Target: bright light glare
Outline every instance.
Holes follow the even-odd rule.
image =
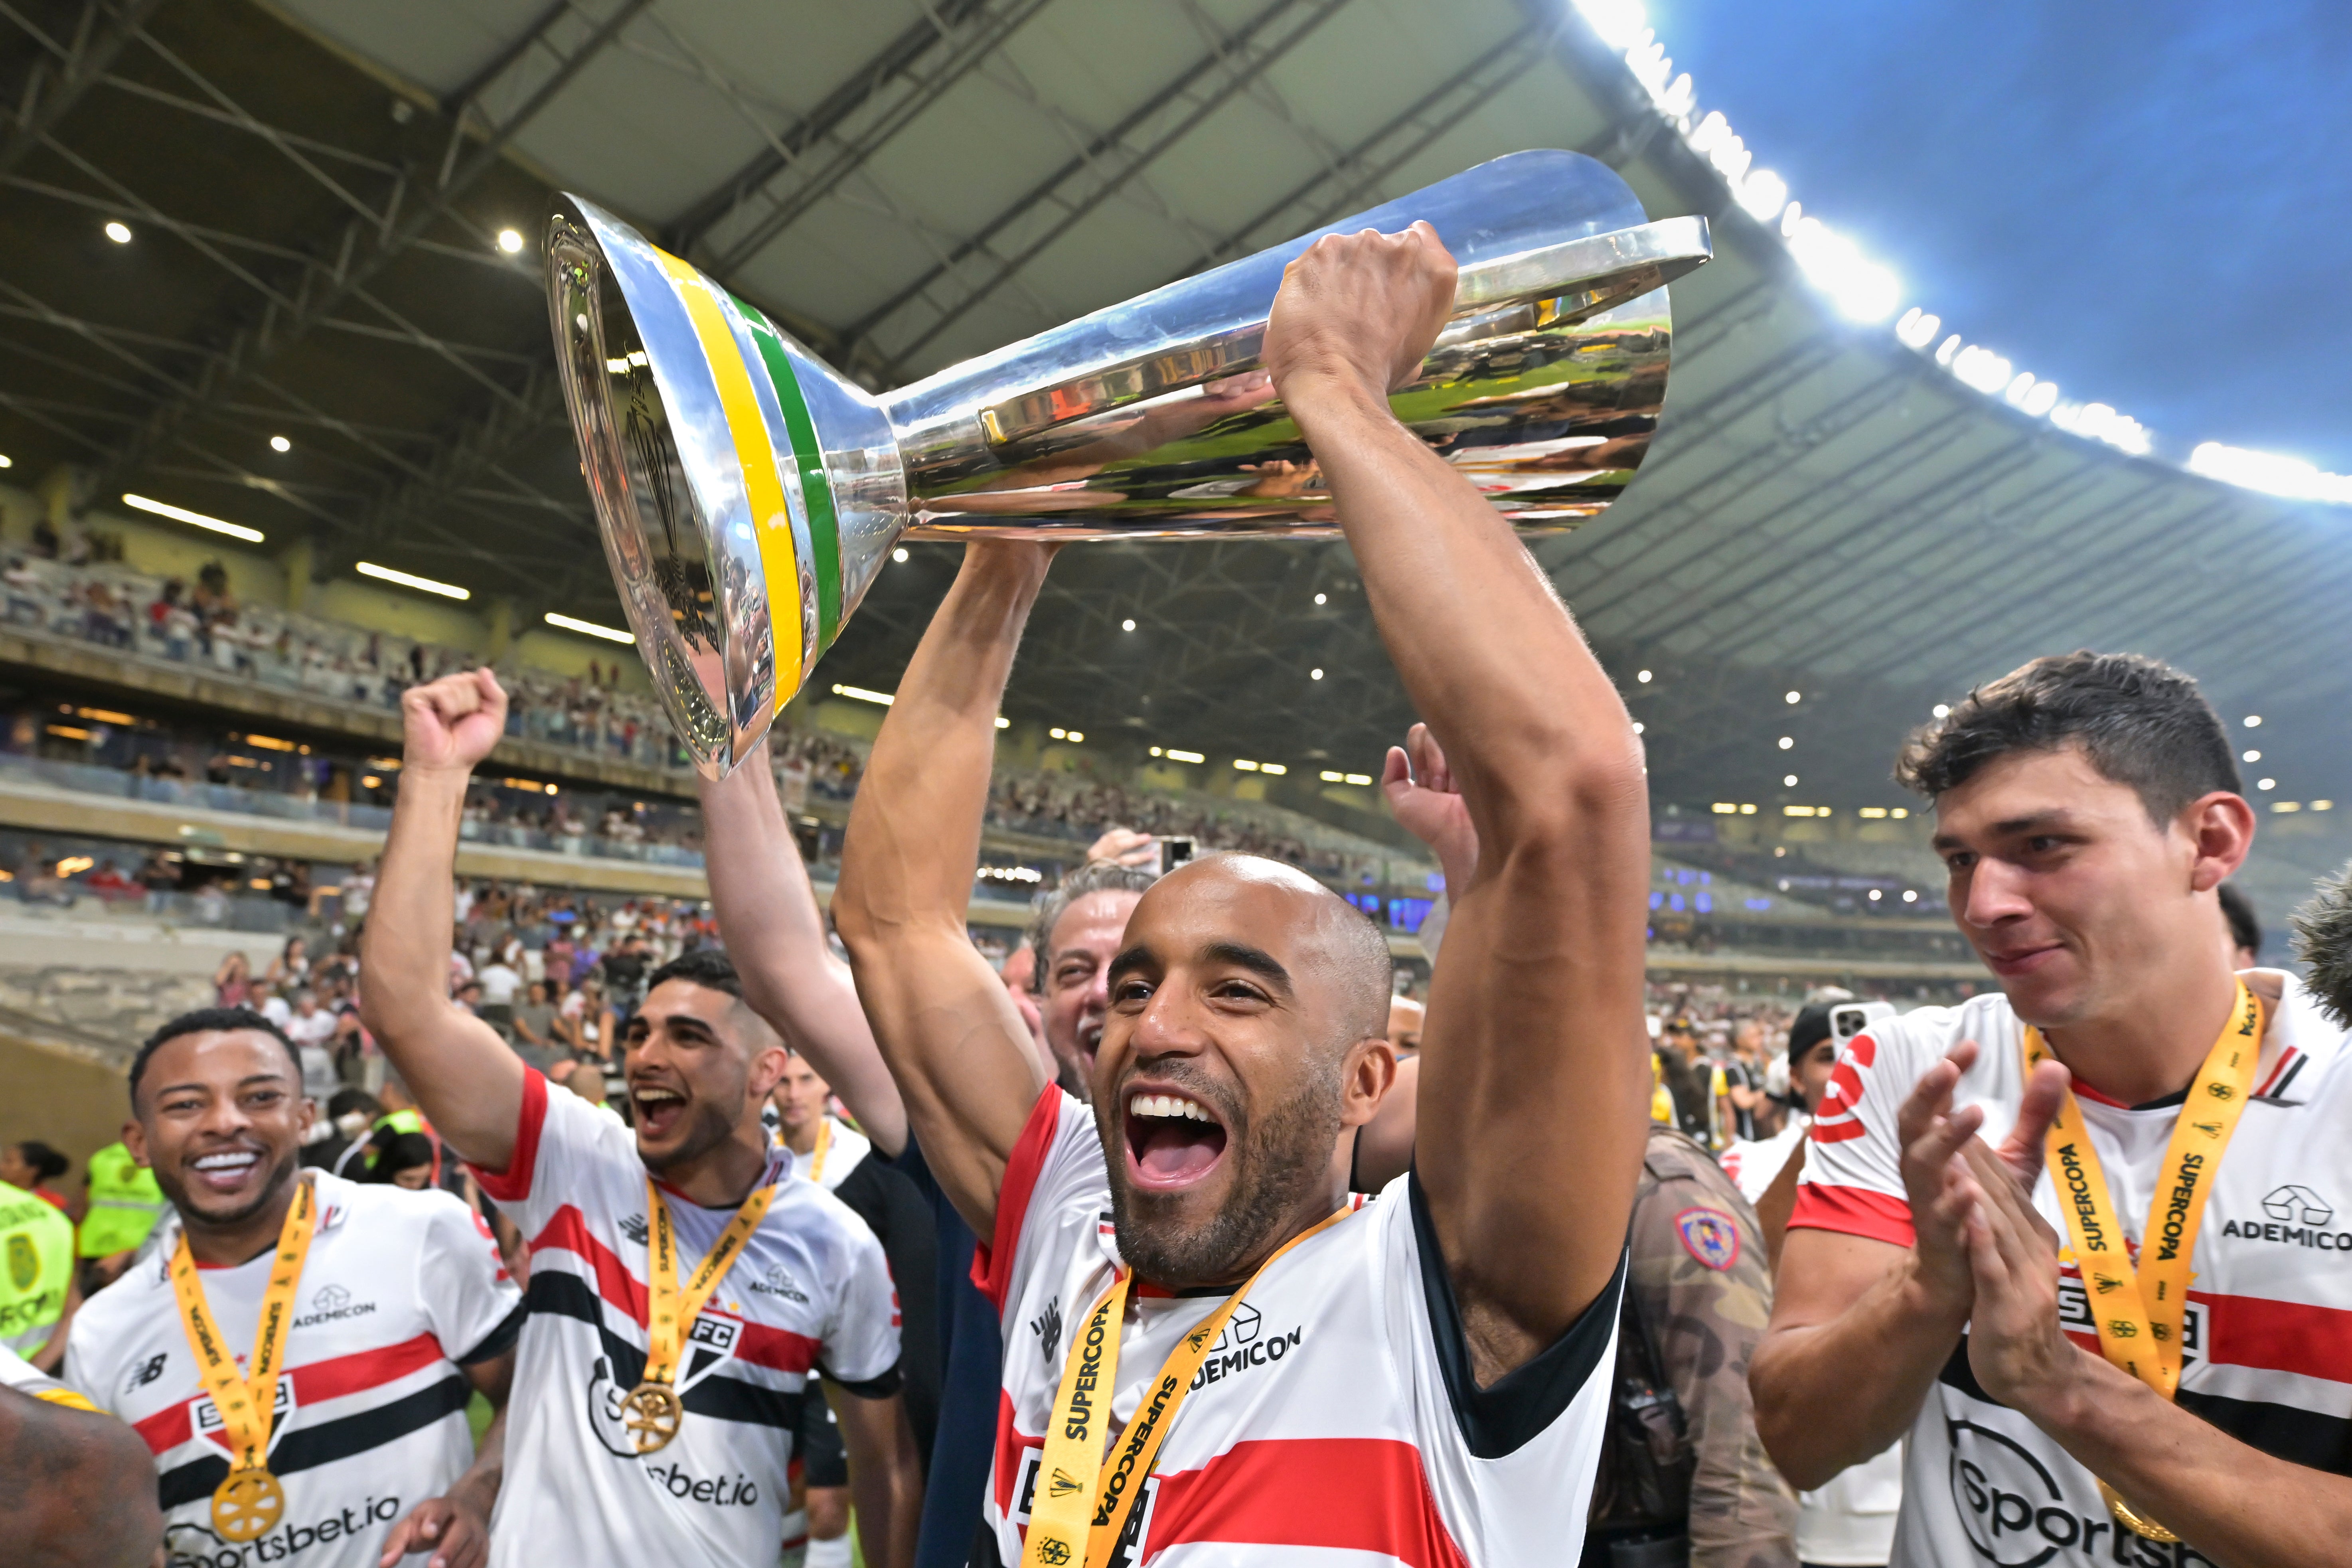
[[[1785,751],[1792,749],[1794,744],[1793,737],[1783,736],[1779,738],[1778,743],[1779,749]]]
[[[1761,222],[1769,222],[1778,216],[1788,198],[1788,187],[1784,179],[1774,171],[1764,169],[1752,171],[1738,185],[1737,195],[1742,207]]]
[[[1122,620],[1121,626],[1124,632],[1131,633],[1136,630],[1136,622],[1130,618]]]
[[[1789,704],[1795,705],[1801,701],[1801,693],[1794,689],[1785,693],[1784,700]]]
[[[2058,401],[2059,390],[2055,383],[2044,380],[2037,383],[2019,405],[2028,416],[2037,418],[2044,417],[2052,412]]]
[[[2275,788],[2276,783],[2274,778],[2266,777],[2257,780],[2257,788],[2266,792]]]
[[[5,454],[0,454],[0,469],[5,469],[13,466],[13,460]]]
[[[1323,593],[1318,593],[1314,595],[1313,602],[1318,606],[1326,605],[1328,595]]]
[[[1941,367],[1949,368],[1957,353],[1963,345],[1963,339],[1958,334],[1952,334],[1945,339],[1937,350],[1934,356],[1936,363]]]
[[[1800,221],[1789,241],[1791,253],[1811,281],[1829,296],[1840,312],[1861,322],[1882,321],[1894,312],[1900,297],[1900,283],[1892,270],[1867,258],[1853,240],[1810,216]]]
[[[1923,350],[1935,340],[1941,324],[1939,317],[1924,311],[1915,306],[1906,311],[1897,323],[1895,332],[1899,342],[1913,350]]]
[[[2352,477],[2329,473],[2303,459],[2231,447],[2218,442],[2205,442],[2192,451],[2188,465],[2190,470],[2223,482],[2290,499],[2323,500],[2352,505]]]
[[[119,244],[129,244],[133,237],[132,232],[126,225],[119,221],[109,221],[104,226],[104,234],[113,242]]]
[[[1628,49],[1639,42],[1647,25],[1645,10],[1640,0],[1574,0],[1576,9],[1604,44],[1613,49]]]
[[[2010,383],[2012,372],[2011,362],[1990,350],[1972,344],[1961,350],[1950,364],[1953,374],[1965,384],[1989,395],[2001,392]]]
[[[885,706],[891,706],[895,700],[895,695],[858,687],[835,683],[830,689],[835,695],[853,700]]]
[[[458,585],[444,583],[362,561],[354,563],[354,570],[362,575],[442,596],[462,601],[470,599],[470,590]]]
[[[261,542],[266,536],[259,531],[158,501],[142,496],[126,493],[121,498],[124,504],[136,510],[172,519],[251,542]]]
[[[618,643],[631,643],[635,641],[634,635],[628,631],[548,611],[543,616],[544,624],[583,635]]]
[[[523,235],[512,228],[500,229],[497,237],[498,247],[503,252],[509,255],[519,254],[524,247]]]
[[[1940,703],[1934,706],[1931,711],[1933,717],[1939,719],[1948,718],[1951,710],[1948,705]]]
[[[1647,669],[1642,669],[1637,672],[1636,678],[1638,682],[1646,684],[1653,680],[1653,672]]]
[[[2257,749],[2249,749],[2242,753],[2242,761],[2248,763],[2259,762],[2263,754]]]
[[[908,552],[903,546],[893,549],[892,558],[895,563],[905,563],[909,558]]]
[[[1800,782],[1798,775],[1792,773],[1784,776],[1784,785],[1788,787],[1795,787]]]
[[[2261,726],[2263,721],[2261,715],[2246,715],[2242,721],[2242,725],[2246,728],[2257,728]]]
[[[2015,406],[2022,407],[2036,384],[2036,378],[2029,373],[2020,373],[2009,384],[2005,392],[2006,400]]]
[[[281,454],[290,452],[291,445],[289,438],[280,435],[269,437],[269,446],[276,451]]]
[[[2135,456],[2144,456],[2151,449],[2151,441],[2145,428],[2135,420],[2101,403],[2080,405],[2062,401],[2054,406],[2050,416],[2053,424],[2073,435],[2098,440]]]
[[[1324,679],[1325,671],[1320,668],[1310,668],[1310,679],[1318,681]]]

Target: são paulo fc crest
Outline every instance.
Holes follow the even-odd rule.
[[[1684,1248],[1701,1265],[1712,1270],[1727,1270],[1737,1262],[1740,1250],[1740,1237],[1735,1222],[1729,1215],[1713,1208],[1695,1207],[1679,1213],[1673,1221]]]

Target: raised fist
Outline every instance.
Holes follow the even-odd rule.
[[[503,735],[509,703],[507,696],[489,669],[478,668],[445,677],[404,692],[402,699],[405,768],[472,770],[488,754]]]

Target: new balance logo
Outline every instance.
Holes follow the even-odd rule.
[[[1028,1325],[1038,1335],[1044,1360],[1049,1368],[1057,1367],[1059,1349],[1063,1329],[1063,1318],[1058,1296],[1050,1300],[1045,1310]]]
[[[632,1242],[641,1245],[647,1243],[649,1236],[648,1223],[645,1215],[629,1215],[622,1218],[618,1223],[618,1228]]]

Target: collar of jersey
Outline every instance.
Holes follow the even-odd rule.
[[[789,1150],[779,1144],[770,1148],[767,1164],[751,1190],[754,1193],[762,1187],[778,1184],[789,1172],[792,1156]],[[662,1178],[656,1175],[652,1178],[656,1187],[667,1196],[694,1209],[715,1214],[729,1214],[741,1208],[741,1202],[727,1205],[703,1205]]]

